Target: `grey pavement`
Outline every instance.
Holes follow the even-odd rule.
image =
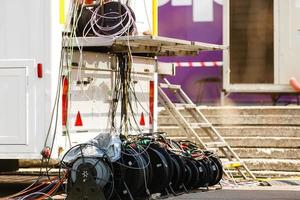
[[[168,198],[171,200],[300,200],[300,186],[258,186],[254,187],[249,187],[229,188],[225,188],[221,190],[215,190],[207,192],[200,192],[188,194],[176,197]]]
[[[293,184],[298,182],[288,181],[289,185],[281,183],[287,183],[287,181],[281,182],[277,181],[273,181],[271,186],[258,186],[254,182],[254,184],[250,183],[246,185],[241,185],[237,186],[232,184],[228,184],[224,186],[222,190],[217,190],[213,189],[207,192],[203,192],[199,191],[192,193],[176,197],[171,197],[167,199],[174,200],[300,200],[300,186]],[[33,181],[37,177],[12,176],[6,177],[0,176],[0,199],[5,196],[19,191],[26,187],[29,183]]]

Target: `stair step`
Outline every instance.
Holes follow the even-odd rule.
[[[210,148],[216,148],[223,147],[227,147],[227,144],[223,142],[209,142],[204,144],[207,146],[205,147]]]
[[[296,137],[282,137],[278,138],[274,137],[223,137],[225,141],[229,144],[229,146],[237,148],[300,148],[300,137],[294,138]],[[195,137],[189,136],[185,136],[183,133],[183,136],[175,137],[171,137],[169,136],[167,137],[171,139],[176,138],[183,138],[188,139],[192,141],[196,141]],[[208,143],[212,140],[208,137],[201,137],[201,138],[204,143]]]
[[[212,124],[210,123],[191,123],[190,126],[195,129],[198,128],[208,128],[212,127]]]
[[[274,137],[224,137],[225,141],[232,147],[256,147],[275,148],[273,147],[280,148],[299,148],[300,146],[300,137],[294,138],[296,137],[282,137],[278,138]]]
[[[299,176],[299,172],[280,171],[276,170],[277,171],[273,170],[252,170],[251,172],[258,178],[284,178],[297,177]]]
[[[263,170],[278,171],[297,172],[300,174],[300,160],[280,159],[242,159],[245,163],[250,169],[251,170]]]
[[[280,115],[282,116],[276,115],[265,116],[263,115],[255,115],[257,116],[251,115],[235,116],[231,115],[217,116],[211,116],[206,116],[206,117],[212,124],[217,125],[227,125],[225,126],[232,125],[272,125],[276,126],[281,125],[286,125],[284,126],[290,125],[299,126],[300,119],[300,115],[298,116]],[[169,116],[163,115],[159,115],[158,120],[159,127],[161,125],[176,125],[176,121],[175,121]],[[192,117],[187,115],[183,115],[188,122],[194,123],[197,121]]]
[[[298,106],[238,106],[240,107],[232,106],[224,107],[210,107],[202,108],[204,107],[199,107],[203,113],[207,116],[210,115],[236,115],[240,116],[247,115],[290,115],[295,116],[300,115],[300,107]]]
[[[239,116],[248,115],[278,115],[282,115],[299,116],[300,114],[300,107],[298,106],[237,106],[239,107],[234,106],[218,107],[198,106],[198,107],[205,116],[215,115],[213,116],[222,115],[220,116],[233,115]],[[165,108],[159,108],[159,110],[161,110],[159,114],[162,115],[167,115],[168,113],[163,109]],[[184,114],[188,112],[182,110],[181,112]]]
[[[274,158],[289,159],[299,159],[300,161],[300,152],[298,148],[292,148],[294,149],[288,148],[233,148],[234,152],[238,154],[240,158],[259,159],[270,159]]]
[[[287,127],[283,126],[215,126],[215,128],[219,131],[222,136],[227,137],[259,137],[263,136],[272,137],[300,137],[300,127],[296,127],[290,126]],[[165,132],[170,136],[178,136],[184,133],[183,132],[183,131],[179,126],[175,125],[166,125],[162,126],[159,126],[159,131],[161,131]],[[199,132],[199,136],[204,136],[206,135],[201,128],[196,128],[196,131]]]

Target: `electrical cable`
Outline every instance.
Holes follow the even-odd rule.
[[[40,192],[36,192],[31,194],[30,194],[20,199],[21,200],[25,200],[30,197],[37,194],[46,196],[46,197],[51,199],[52,200],[54,199],[49,195],[45,193]]]
[[[143,151],[139,152],[138,152],[135,154],[127,154],[126,152],[122,151],[121,153],[125,155],[131,156],[135,157],[133,156],[139,156],[145,154],[147,154],[147,151],[150,147],[152,143],[150,141],[149,143],[146,147],[145,149],[143,146],[136,143],[133,143],[138,146],[136,147],[139,147],[143,149]]]
[[[39,185],[35,186],[33,184],[28,187],[20,192],[18,192],[18,193],[5,198],[6,199],[19,199],[27,195],[31,194],[35,192],[43,192],[48,189],[46,188],[51,188],[51,184],[54,183],[55,179],[57,179],[57,177],[53,178],[52,178],[51,182],[47,181],[49,182],[42,181]]]
[[[149,31],[152,33],[153,33],[153,29],[151,28],[149,16],[146,3],[146,0],[143,0],[144,8],[147,20],[148,24]],[[152,9],[154,9],[153,7]]]
[[[114,12],[111,10],[115,9],[116,4],[120,4],[116,2],[108,2],[101,5],[101,4],[97,7],[89,10],[92,14],[89,21],[86,24],[82,31],[83,38],[86,38],[91,30],[92,34],[100,38],[103,38],[104,43],[106,42],[110,42],[123,35],[130,29],[136,30],[135,23],[135,18],[132,10],[125,4],[121,4],[121,8],[123,9],[122,13]],[[116,21],[120,21],[112,26],[104,24],[107,22],[113,22]],[[102,11],[107,7],[110,9],[105,10],[106,12],[102,14],[100,11]],[[104,26],[101,25],[103,22]]]
[[[66,179],[66,175],[56,183],[56,185],[46,194],[48,195],[45,195],[39,198],[37,198],[37,200],[41,200],[46,199],[44,198],[52,195],[58,190],[58,189],[65,180]]]
[[[47,185],[47,183],[45,182],[43,182],[38,185],[34,187],[33,188],[34,183],[29,186],[21,191],[15,194],[5,197],[4,199],[11,199],[21,196],[25,195],[31,192],[41,188]]]

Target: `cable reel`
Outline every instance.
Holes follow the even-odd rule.
[[[150,160],[145,153],[139,153],[143,151],[132,147],[131,148],[125,147],[122,154],[121,159],[114,164],[115,171],[119,171],[117,176],[115,176],[115,182],[117,185],[116,189],[117,195],[123,200],[135,198],[144,198],[150,195],[149,191],[147,191],[147,186],[149,182],[151,175]]]
[[[79,158],[74,162],[72,167],[70,176],[71,184],[74,184],[77,180],[80,176],[80,178],[83,182],[87,181],[89,176],[93,177],[95,181],[96,185],[103,189],[108,182],[109,182],[110,176],[110,171],[108,166],[102,160],[94,158],[87,158],[81,157],[83,158]]]
[[[73,147],[67,151],[61,161],[61,165],[60,172],[64,169],[68,174],[67,191],[68,199],[80,200],[84,199],[99,200],[105,200],[110,198],[112,194],[114,186],[113,177],[113,171],[112,164],[109,158],[103,150],[91,144],[81,144]]]
[[[97,14],[101,17],[98,23],[97,21],[97,25],[100,26],[100,33],[104,35],[111,35],[116,34],[116,33],[121,31],[124,27],[128,27],[128,28],[127,32],[125,32],[121,35],[126,35],[131,34],[134,28],[135,19],[135,15],[132,9],[128,6],[119,2],[117,2],[112,1],[106,3],[99,7]]]
[[[104,200],[109,195],[108,193],[109,189],[106,187],[111,180],[111,175],[109,166],[101,159],[93,158],[79,157],[73,164],[71,170],[67,187],[68,191],[68,199],[95,199]]]
[[[191,189],[188,187],[187,186],[191,183],[193,175],[192,170],[189,166],[189,164],[188,166],[186,160],[185,162],[185,166],[184,164],[185,170],[184,168],[185,172],[185,178],[183,183],[185,187],[186,192],[187,192]]]
[[[177,193],[179,193],[183,192],[184,187],[183,185],[186,175],[185,169],[184,162],[181,157],[175,154],[171,154],[171,158],[173,166],[173,170],[172,183],[170,186],[170,189],[173,194],[177,195]]]
[[[198,180],[200,179],[200,175],[197,165],[197,161],[194,160],[190,158],[185,158],[186,164],[186,166],[188,166],[190,170],[191,174],[191,179],[190,181],[185,183],[185,186],[187,190],[189,190],[196,189],[198,185]]]
[[[110,1],[112,2],[107,2],[103,4],[87,5],[81,5],[77,13],[78,23],[76,29],[76,35],[86,37],[101,37],[110,36],[117,37],[127,35],[131,35],[135,29],[135,19],[136,21],[135,15],[132,9],[127,5],[120,2]],[[73,25],[76,25],[76,22],[73,22]]]
[[[149,189],[151,193],[159,193],[163,192],[163,189],[168,187],[170,183],[171,177],[171,173],[169,164],[166,157],[158,150],[150,147],[147,151],[151,159],[152,177],[153,175],[153,177],[149,185]],[[161,177],[159,178],[156,177]]]
[[[213,179],[209,184],[209,186],[212,186],[218,184],[222,178],[223,174],[223,168],[221,160],[215,155],[210,152],[206,152],[206,154],[211,162],[211,166],[213,174]]]

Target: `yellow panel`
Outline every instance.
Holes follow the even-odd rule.
[[[65,24],[65,0],[60,0],[60,9],[59,7],[60,11],[60,24]]]
[[[159,0],[152,0],[152,17],[153,21],[152,19],[153,22],[152,35],[157,36],[158,34],[158,3],[157,1]]]

